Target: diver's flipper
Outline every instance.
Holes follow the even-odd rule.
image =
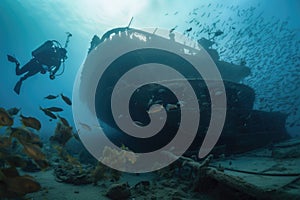
[[[15,86],[14,89],[15,92],[19,95],[20,94],[20,90],[22,83],[22,81],[18,81]]]
[[[16,63],[18,63],[17,59],[14,57],[10,55],[7,55],[7,57],[8,61]]]

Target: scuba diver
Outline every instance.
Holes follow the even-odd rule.
[[[58,41],[54,40],[49,40],[33,51],[32,52],[33,57],[30,61],[20,68],[20,64],[16,58],[8,54],[7,57],[8,61],[15,63],[16,67],[16,75],[20,75],[25,74],[15,85],[14,90],[17,94],[21,94],[20,93],[21,86],[23,81],[32,76],[38,73],[44,74],[49,71],[51,81],[56,78],[54,77],[62,74],[64,70],[64,63],[67,58],[67,51],[66,49],[69,42],[69,38],[73,35],[71,33],[67,33],[67,38],[64,48]],[[63,70],[60,74],[56,75],[56,74],[60,67],[63,63]]]

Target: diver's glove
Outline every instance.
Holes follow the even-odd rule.
[[[51,74],[50,77],[51,80],[54,80],[55,79],[55,75],[53,74]]]

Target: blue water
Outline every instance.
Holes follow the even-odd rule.
[[[255,1],[251,0],[233,1],[226,3],[222,1],[163,1],[118,1],[69,1],[65,0],[61,1],[18,1],[2,0],[0,4],[0,42],[1,46],[0,57],[1,68],[0,79],[0,107],[8,108],[15,107],[21,107],[22,114],[26,116],[33,116],[41,120],[42,124],[41,135],[52,136],[56,121],[51,121],[39,110],[39,106],[45,107],[56,106],[63,107],[64,111],[61,115],[67,118],[73,126],[72,113],[72,108],[68,106],[60,99],[49,101],[42,99],[49,94],[64,94],[71,97],[73,84],[78,69],[85,59],[91,38],[95,34],[101,35],[111,28],[127,25],[131,17],[135,17],[131,25],[136,28],[143,27],[157,27],[169,29],[176,27],[176,31],[183,33],[186,29],[193,28],[188,36],[194,39],[209,35],[198,33],[201,29],[195,22],[199,21],[205,27],[213,27],[216,21],[215,30],[221,29],[226,33],[218,39],[220,53],[222,59],[231,62],[237,62],[243,58],[247,61],[247,65],[253,69],[252,75],[243,82],[255,88],[257,95],[256,108],[268,111],[280,111],[289,113],[287,128],[291,134],[300,134],[300,113],[299,109],[300,99],[300,64],[299,51],[300,27],[299,14],[300,2],[296,0],[280,1]],[[14,93],[13,88],[19,77],[15,75],[15,66],[7,61],[6,54],[10,54],[17,57],[21,64],[25,64],[31,57],[31,52],[45,41],[51,39],[57,40],[64,44],[66,37],[65,31],[73,33],[68,48],[68,57],[64,74],[51,81],[48,74],[44,75],[39,74],[24,81],[20,96]],[[276,28],[275,22],[281,23],[288,22],[283,27],[285,31],[281,31]],[[242,34],[238,34],[239,30],[243,31],[249,25],[253,25]],[[257,41],[256,46],[247,47]],[[289,36],[295,34],[293,38]]]

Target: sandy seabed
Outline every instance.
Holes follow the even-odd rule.
[[[92,184],[84,185],[73,185],[55,181],[54,170],[48,170],[43,172],[29,173],[25,173],[34,177],[41,184],[42,188],[39,192],[34,193],[26,195],[26,199],[37,200],[100,200],[104,200],[109,199],[106,195],[108,189],[113,183],[109,181],[99,181],[97,186]],[[165,179],[155,180],[155,174],[151,173],[147,174],[143,174],[139,175],[131,174],[127,174],[123,175],[117,183],[127,183],[131,186],[133,186],[141,181],[150,181],[151,185],[149,189],[138,193],[132,192],[131,196],[127,199],[136,200],[142,200],[147,199],[151,200],[168,199],[178,200],[189,199],[197,199],[210,200],[214,199],[205,195],[201,195],[196,193],[189,193],[186,184],[180,183],[174,179]]]

